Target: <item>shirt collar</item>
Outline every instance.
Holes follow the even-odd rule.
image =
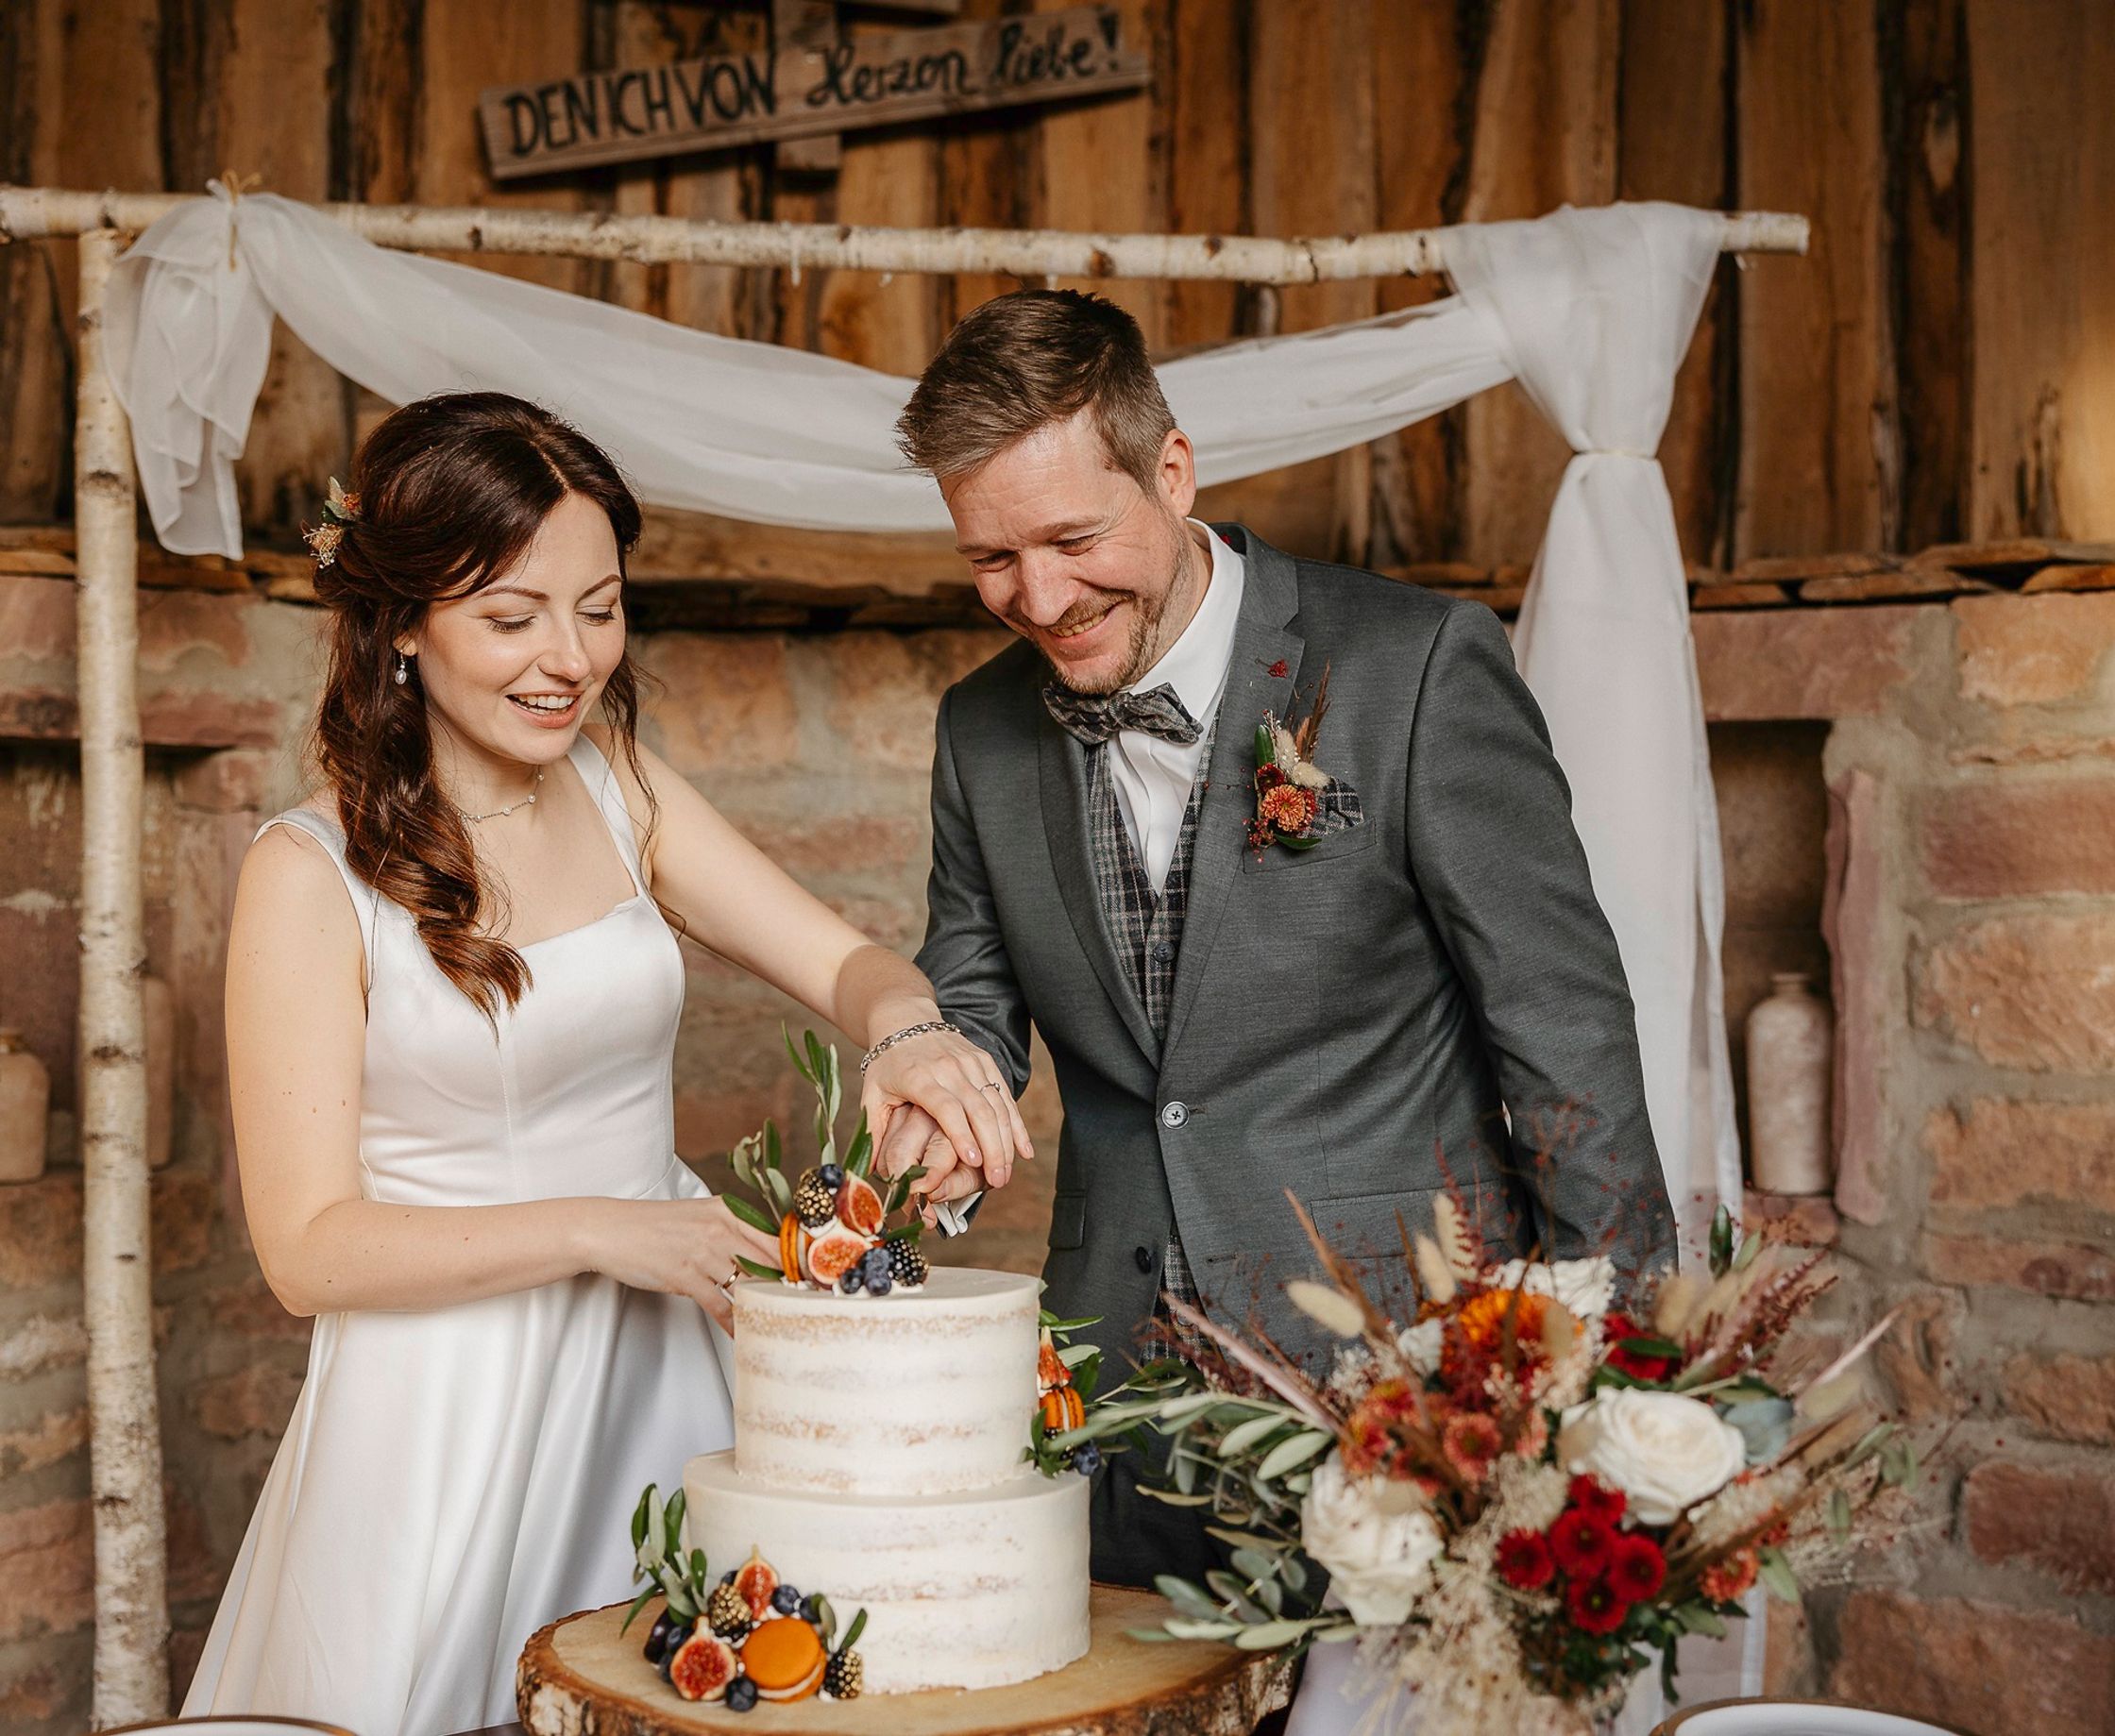
[[[1193,534],[1199,536],[1210,553],[1211,568],[1207,589],[1188,625],[1155,666],[1132,684],[1131,691],[1144,692],[1164,683],[1172,687],[1189,714],[1201,723],[1209,722],[1222,694],[1238,626],[1244,581],[1244,558],[1207,525],[1194,519],[1185,521]]]

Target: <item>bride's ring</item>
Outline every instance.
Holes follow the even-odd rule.
[[[1001,1082],[988,1082],[979,1088],[989,1091],[995,1090],[1003,1091],[1007,1088]]]

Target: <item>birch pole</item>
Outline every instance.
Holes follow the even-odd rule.
[[[81,1151],[84,1174],[84,1278],[95,1576],[93,1725],[104,1728],[166,1715],[168,1694],[165,1522],[151,1299],[150,1223],[142,980],[144,972],[142,867],[144,754],[137,689],[138,616],[135,481],[127,421],[107,373],[102,327],[105,288],[124,241],[100,228],[80,234],[76,488],[78,702],[82,787],[81,968],[77,1050],[82,1077]]]

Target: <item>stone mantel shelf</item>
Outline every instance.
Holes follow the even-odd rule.
[[[1877,715],[1913,670],[1915,626],[1937,607],[2006,614],[2089,607],[2084,591],[2115,588],[2115,548],[2020,541],[1929,550],[1916,557],[1853,555],[1751,562],[1726,574],[1694,574],[1693,633],[1706,718],[1720,721],[1832,720]],[[261,549],[238,563],[168,558],[148,546],[142,563],[142,700],[146,741],[158,748],[276,748],[300,732],[313,696],[315,620],[307,555]],[[756,538],[746,576],[728,564],[732,542],[718,554],[665,527],[643,545],[632,614],[642,632],[953,627],[997,631],[966,583],[933,581],[922,591],[888,588],[888,574],[858,590],[822,586],[770,566],[774,532]],[[0,739],[74,739],[75,593],[70,526],[0,527]],[[1526,577],[1511,570],[1447,565],[1398,568],[1396,576],[1512,612]]]

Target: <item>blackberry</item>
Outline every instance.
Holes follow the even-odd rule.
[[[803,1225],[812,1231],[829,1222],[835,1215],[835,1190],[824,1180],[820,1169],[810,1169],[802,1175],[793,1196],[794,1210]]]
[[[930,1274],[928,1262],[913,1242],[907,1239],[898,1239],[887,1243],[889,1270],[895,1283],[908,1287],[922,1285]]]
[[[722,1702],[731,1711],[745,1712],[754,1708],[758,1698],[758,1690],[753,1678],[744,1675],[734,1677],[727,1685]]]
[[[714,1633],[724,1639],[736,1639],[746,1634],[751,1625],[749,1606],[742,1594],[731,1584],[724,1583],[715,1589],[706,1602],[704,1616]]]
[[[845,1172],[841,1166],[832,1163],[822,1165],[818,1172],[821,1183],[834,1194],[842,1187],[845,1176]]]
[[[772,1593],[771,1607],[779,1615],[793,1616],[799,1611],[802,1600],[801,1594],[792,1585],[782,1583]]]
[[[863,1663],[860,1656],[855,1650],[839,1650],[827,1662],[823,1681],[823,1691],[834,1700],[850,1700],[858,1697],[863,1688]]]

